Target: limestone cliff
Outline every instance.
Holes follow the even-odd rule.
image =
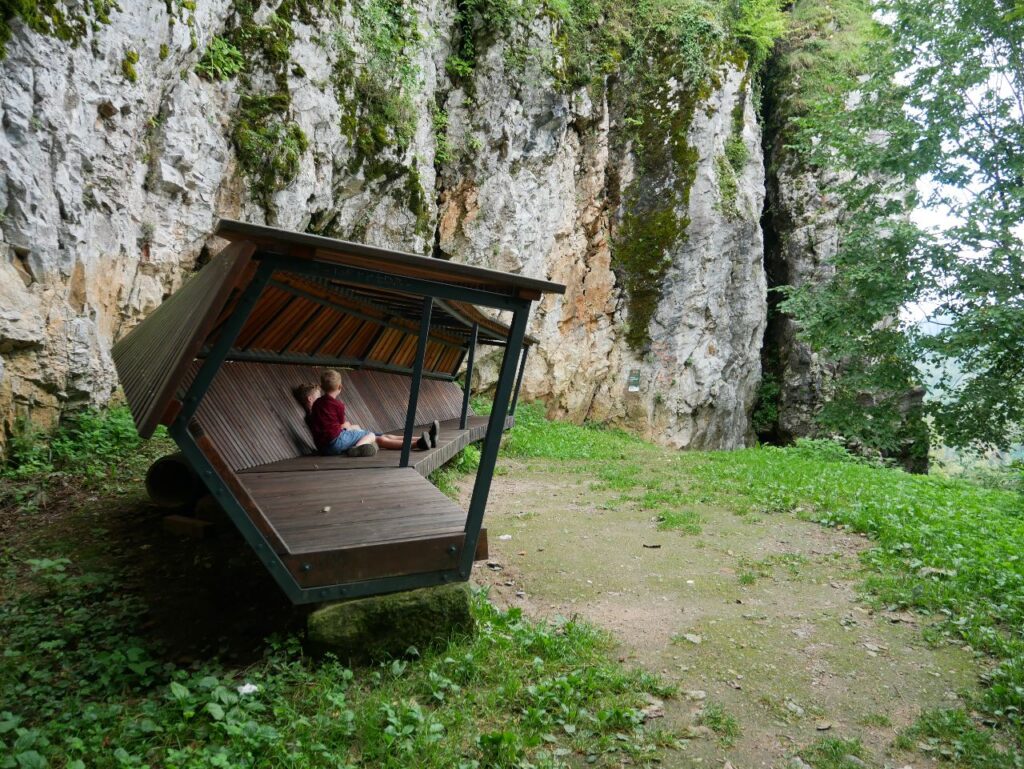
[[[277,0],[260,3],[200,0],[193,4],[139,0],[112,12],[106,23],[86,24],[78,41],[65,41],[29,30],[16,21],[0,70],[0,414],[6,434],[19,416],[45,426],[67,406],[106,402],[117,387],[109,347],[169,294],[218,246],[207,238],[216,217],[225,216],[350,239],[556,280],[569,286],[565,297],[547,297],[530,320],[540,345],[529,361],[523,396],[546,399],[552,412],[573,419],[610,420],[677,447],[730,448],[748,444],[766,313],[760,218],[764,193],[760,132],[743,57],[716,55],[700,84],[674,76],[669,65],[651,96],[654,120],[640,131],[626,104],[639,85],[611,72],[583,86],[568,79],[559,21],[540,13],[505,35],[490,35],[449,0],[420,0],[407,6]],[[629,254],[649,251],[659,260],[649,270]],[[480,385],[492,379],[495,361],[484,358]],[[632,370],[639,371],[640,391],[627,391]],[[474,42],[472,67],[465,64],[467,38]],[[649,223],[669,223],[652,236]]]

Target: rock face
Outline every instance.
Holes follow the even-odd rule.
[[[229,0],[197,0],[194,11],[153,0],[126,4],[74,46],[16,27],[0,70],[0,416],[7,435],[18,417],[52,425],[64,407],[108,401],[117,384],[108,349],[218,247],[207,238],[218,215],[362,241],[559,281],[568,285],[565,297],[546,297],[531,319],[530,331],[541,341],[528,363],[522,397],[546,399],[552,413],[566,418],[607,420],[676,447],[733,448],[751,441],[750,416],[760,375],[760,352],[766,314],[760,219],[764,190],[759,128],[742,64],[724,62],[694,107],[685,138],[694,156],[689,196],[674,213],[689,222],[665,252],[667,263],[641,348],[628,340],[631,308],[615,254],[630,207],[629,184],[645,182],[615,106],[615,87],[559,89],[551,72],[553,21],[541,16],[520,32],[539,54],[517,64],[503,38],[480,48],[472,75],[456,80],[444,68],[456,35],[456,6],[444,0],[418,0],[396,24],[419,29],[402,49],[415,86],[401,107],[403,128],[366,132],[373,119],[365,69],[373,54],[362,41],[373,20],[348,5],[340,14],[277,16],[278,2],[268,2],[244,19]],[[196,66],[214,38],[244,27],[249,39],[264,41],[246,70],[221,80],[197,75]],[[273,178],[262,177],[244,130],[274,139]],[[493,381],[497,360],[483,358],[478,385]],[[253,106],[271,100],[278,112],[252,116]],[[723,161],[729,144],[743,147],[730,167]]]
[[[835,275],[831,260],[836,254],[840,243],[839,216],[841,212],[839,201],[827,191],[840,181],[826,171],[801,169],[800,164],[781,147],[776,147],[768,182],[767,224],[770,236],[765,252],[765,263],[771,286],[799,286],[824,283]],[[777,388],[777,417],[773,424],[761,426],[766,437],[776,442],[787,443],[799,438],[816,436],[820,429],[814,418],[827,399],[829,384],[836,374],[836,363],[823,358],[797,336],[798,326],[791,316],[773,312],[768,323],[763,360],[765,375]]]

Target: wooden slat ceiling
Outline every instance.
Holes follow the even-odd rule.
[[[327,260],[385,273],[419,278],[531,300],[546,292],[564,293],[565,286],[440,260],[222,219],[215,234],[234,241],[114,347],[113,356],[140,434],[148,438],[161,421],[166,423],[175,416],[175,396],[183,393],[191,363],[212,347],[254,275],[260,255],[271,253],[297,260]],[[341,281],[301,276],[282,267],[273,274],[229,352],[227,360],[337,366],[409,374],[415,362],[423,297],[395,290],[345,285]],[[479,324],[481,342],[503,343],[509,328],[466,302],[434,300],[424,366],[426,375],[449,379],[457,374],[468,348],[472,324]]]
[[[368,291],[276,271],[264,291],[228,355],[228,360],[271,360],[279,357],[283,362],[336,364],[388,370],[412,369],[417,346],[422,305],[421,298],[394,292]],[[425,354],[425,371],[450,376],[457,374],[468,344],[470,330],[462,316],[465,311],[457,313],[441,302],[436,302],[431,315],[431,326]],[[500,323],[481,316],[483,337],[502,342],[505,329]],[[225,308],[223,317],[229,316],[237,299],[237,294]],[[215,333],[207,342],[212,345],[215,341]],[[474,307],[469,314],[478,315]]]

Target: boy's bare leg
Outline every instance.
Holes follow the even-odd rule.
[[[395,450],[402,450],[404,439],[405,438],[391,435],[382,435],[376,437],[377,446],[381,448]],[[422,450],[419,445],[421,436],[414,436],[412,442],[412,450]]]
[[[379,448],[397,450],[401,450],[403,443],[403,438],[390,435],[382,435],[376,437],[376,442]],[[370,438],[375,437],[371,435]],[[413,442],[415,445],[415,440]]]

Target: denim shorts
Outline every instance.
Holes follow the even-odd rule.
[[[373,433],[363,430],[359,430],[343,429],[326,450],[324,455],[340,455],[357,444],[362,438]]]

